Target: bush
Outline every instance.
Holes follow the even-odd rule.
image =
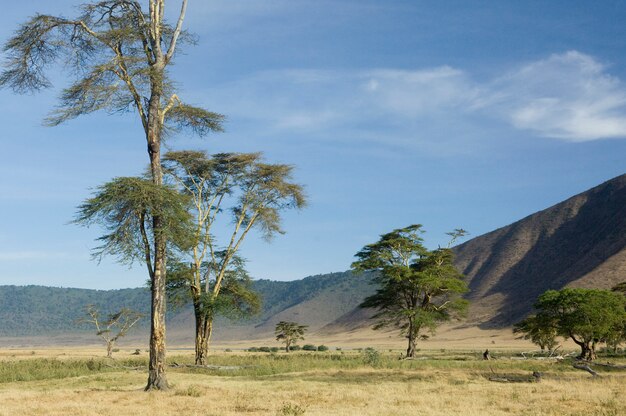
[[[275,353],[279,351],[279,348],[277,347],[271,347],[270,350],[272,353]]]
[[[252,347],[250,348],[249,348],[245,351],[250,352],[257,352],[260,350],[256,347]]]
[[[265,346],[258,348],[259,352],[267,352],[267,353],[271,352],[271,351],[270,347]]]
[[[289,350],[292,351],[297,351],[301,350],[301,347],[297,345],[294,345],[290,346]]]
[[[373,348],[369,347],[363,350],[362,355],[362,359],[364,363],[373,367],[377,367],[380,366],[381,361],[381,357],[379,352]]]
[[[324,345],[320,345],[317,347],[317,351],[324,352],[329,350],[330,349],[326,346]]]
[[[315,345],[309,344],[307,344],[302,347],[302,350],[307,351],[317,351],[317,347]]]

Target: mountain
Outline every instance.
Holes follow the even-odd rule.
[[[609,288],[626,279],[626,175],[622,175],[546,209],[507,226],[475,238],[455,247],[457,267],[468,277],[470,291],[467,297],[471,303],[468,324],[477,324],[484,328],[494,328],[508,326],[524,318],[530,311],[538,296],[547,290],[568,287]]]
[[[314,331],[337,319],[355,308],[368,295],[374,291],[369,274],[357,275],[349,272],[313,276],[298,280],[287,282],[260,280],[254,282],[255,289],[259,292],[263,300],[263,307],[260,314],[246,321],[233,322],[223,319],[217,321],[215,335],[227,339],[235,339],[242,336],[256,338],[273,334],[275,324],[281,320],[295,321],[309,326],[310,330]],[[150,295],[146,288],[114,290],[96,290],[31,286],[0,286],[0,337],[12,337],[83,332],[94,332],[89,325],[75,323],[84,316],[84,306],[91,304],[96,305],[103,315],[128,307],[148,315],[150,308]],[[184,341],[192,340],[194,321],[190,306],[168,311],[168,331]],[[146,331],[148,327],[148,319],[144,318],[138,329]]]

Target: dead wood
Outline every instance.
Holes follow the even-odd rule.
[[[600,375],[595,371],[587,364],[583,363],[574,363],[572,364],[574,368],[586,371],[590,373],[593,377],[600,377]]]

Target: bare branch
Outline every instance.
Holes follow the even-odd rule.
[[[183,23],[185,16],[187,4],[187,0],[183,0],[181,5],[181,9],[177,24],[171,39],[170,43],[165,59],[165,64],[168,64],[172,58],[176,48],[176,44],[181,32]]]

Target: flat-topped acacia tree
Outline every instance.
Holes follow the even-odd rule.
[[[80,5],[80,15],[73,19],[48,15],[37,14],[21,25],[4,46],[5,60],[4,69],[0,77],[0,86],[9,87],[19,93],[33,92],[52,86],[45,72],[55,63],[61,61],[74,78],[73,83],[63,90],[58,107],[47,120],[48,125],[56,125],[79,116],[101,110],[116,113],[133,111],[137,113],[145,134],[150,165],[151,181],[156,185],[162,185],[163,174],[161,166],[161,141],[165,131],[187,129],[201,136],[213,131],[221,131],[222,116],[204,109],[183,103],[176,93],[168,74],[168,69],[174,59],[179,44],[194,40],[182,29],[188,0],[181,0],[177,23],[171,26],[164,20],[165,0],[102,0]],[[149,374],[146,390],[167,388],[165,352],[165,325],[166,239],[159,214],[152,218],[153,272],[150,277],[152,297]]]

